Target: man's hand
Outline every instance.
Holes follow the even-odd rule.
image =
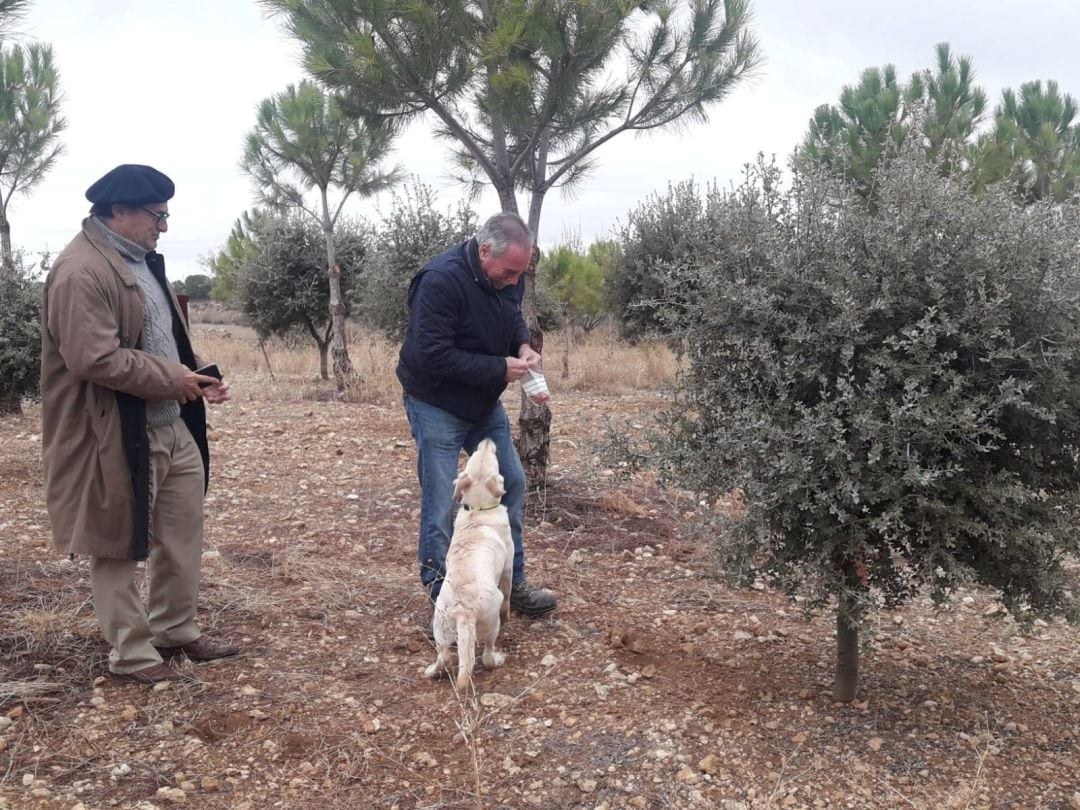
[[[514,382],[523,378],[531,366],[529,362],[521,358],[507,357],[505,360],[507,365],[505,378],[507,382]]]
[[[223,379],[220,381],[215,380],[214,384],[202,388],[203,395],[206,401],[211,404],[221,404],[227,402],[230,398],[228,382]]]
[[[528,343],[524,343],[519,347],[518,358],[526,362],[529,368],[535,369],[539,368],[542,359],[541,355],[534,350]]]
[[[183,386],[181,395],[177,399],[182,404],[193,401],[201,396],[205,396],[208,402],[217,403],[227,401],[229,397],[228,390],[228,384],[210,376],[197,374],[189,369],[185,369],[182,382]]]
[[[519,348],[519,361],[526,363],[527,369],[540,373],[542,357],[527,343],[523,343]],[[538,404],[544,404],[550,401],[550,394],[545,388],[542,392],[529,395],[530,400]]]

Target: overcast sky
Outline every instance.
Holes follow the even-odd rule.
[[[31,197],[16,197],[9,210],[14,244],[29,251],[59,251],[74,234],[88,207],[83,192],[93,181],[120,162],[149,163],[170,175],[177,185],[169,231],[159,244],[174,280],[201,271],[198,260],[220,249],[234,221],[252,203],[251,184],[238,168],[244,134],[252,127],[257,102],[304,78],[297,49],[251,0],[39,0],[21,29],[26,37],[53,44],[65,95],[65,154]],[[710,122],[677,134],[621,136],[598,151],[600,168],[570,201],[553,191],[545,202],[540,237],[541,247],[560,241],[566,233],[579,234],[585,242],[609,234],[646,195],[682,180],[733,182],[758,150],[784,159],[801,138],[815,106],[836,100],[843,84],[855,82],[863,68],[892,62],[903,76],[932,64],[934,44],[948,40],[956,53],[972,55],[979,79],[995,105],[1002,89],[1035,79],[1057,79],[1063,91],[1080,98],[1079,3],[1075,0],[913,0],[887,4],[865,0],[756,0],[754,27],[767,60],[758,77],[710,112]],[[425,125],[417,125],[401,141],[395,160],[438,190],[442,205],[452,205],[462,194],[443,174],[444,148],[428,139]],[[388,197],[351,209],[376,219],[390,207]],[[494,198],[487,194],[476,207],[482,217],[494,211]]]

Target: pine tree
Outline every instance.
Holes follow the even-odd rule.
[[[757,45],[749,32],[750,0],[686,0],[653,4],[620,0],[553,0],[539,4],[508,0],[415,2],[411,0],[263,0],[263,5],[282,14],[291,33],[304,44],[307,69],[341,96],[346,109],[370,122],[403,124],[426,117],[436,134],[451,143],[452,162],[462,180],[475,188],[486,182],[496,191],[502,210],[519,212],[516,191],[530,195],[524,218],[537,233],[545,197],[552,188],[574,186],[586,177],[604,143],[624,133],[676,127],[703,120],[759,62]],[[532,485],[541,485],[546,477],[549,409],[522,397],[519,450]],[[543,333],[539,328],[534,264],[526,278],[524,311],[536,349],[542,351]],[[625,75],[611,79],[613,69]]]
[[[0,258],[5,273],[13,274],[14,268],[9,211],[13,198],[19,194],[29,193],[51,169],[63,150],[58,137],[67,125],[60,113],[61,101],[58,72],[54,64],[52,49],[49,45],[31,44],[0,47]]]
[[[1008,182],[1020,199],[1031,202],[1046,199],[1062,202],[1076,195],[1080,175],[1080,126],[1077,102],[1071,95],[1061,93],[1056,81],[1032,81],[1021,85],[1018,93],[1009,88],[1003,91],[1001,101],[995,110],[994,129],[980,138],[973,151],[977,182],[980,188],[1002,181]]]
[[[847,85],[842,89],[838,105],[823,105],[816,110],[804,138],[799,158],[803,166],[826,165],[841,173],[863,198],[873,200],[873,176],[880,164],[895,157],[910,138],[915,137],[943,175],[966,168],[965,157],[968,153],[970,140],[985,114],[986,93],[974,84],[975,74],[971,57],[955,57],[948,43],[940,43],[935,48],[936,63],[934,68],[917,72],[902,83],[893,64],[865,69],[857,85]]]
[[[389,188],[400,179],[400,170],[380,171],[379,166],[391,150],[392,140],[389,130],[365,127],[346,112],[337,101],[311,82],[302,82],[260,103],[256,126],[247,137],[242,165],[255,182],[261,204],[276,210],[293,209],[313,219],[321,229],[325,247],[332,342],[333,371],[339,395],[355,383],[355,375],[348,354],[345,326],[346,302],[339,283],[342,271],[335,244],[334,231],[346,201],[353,195],[367,197]],[[316,205],[309,203],[308,192],[317,192]],[[336,203],[330,203],[331,190],[337,195]]]

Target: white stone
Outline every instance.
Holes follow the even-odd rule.
[[[156,796],[176,804],[182,804],[186,802],[187,795],[184,791],[178,788],[162,787],[158,789]]]
[[[480,704],[485,707],[490,708],[505,708],[513,703],[513,699],[511,696],[499,693],[486,693],[480,696]]]

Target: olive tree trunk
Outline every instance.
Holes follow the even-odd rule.
[[[837,560],[843,584],[838,595],[836,618],[836,632],[837,642],[835,679],[833,686],[833,699],[840,702],[850,702],[855,698],[858,688],[859,664],[859,631],[866,602],[859,597],[865,594],[869,586],[867,569],[860,555],[851,556],[845,555]]]
[[[835,680],[833,686],[833,700],[841,702],[850,702],[855,698],[858,687],[859,653],[859,636],[858,625],[854,618],[854,600],[850,593],[846,591],[840,595],[836,618],[836,635],[837,639]]]
[[[325,335],[321,335],[313,322],[309,319],[306,324],[309,333],[312,337],[317,346],[320,359],[320,377],[324,380],[329,380],[328,365],[328,352],[331,346],[333,325],[329,326]]]
[[[331,352],[334,377],[338,394],[344,394],[354,381],[354,371],[348,353],[345,320],[345,306],[341,292],[341,268],[336,259],[336,249],[334,241],[333,225],[330,217],[327,190],[322,188],[323,221],[322,226],[326,246],[329,288],[329,309],[331,324]]]

